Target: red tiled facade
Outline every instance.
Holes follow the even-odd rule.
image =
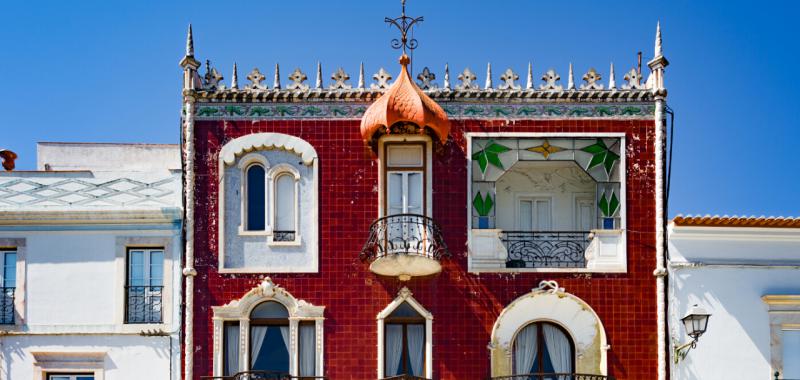
[[[608,337],[608,374],[618,379],[656,379],[658,352],[656,290],[656,198],[655,123],[653,119],[535,119],[510,121],[455,119],[446,144],[433,146],[433,218],[440,226],[452,256],[443,260],[441,274],[426,278],[415,278],[408,282],[376,276],[358,256],[378,213],[378,169],[376,153],[363,140],[359,130],[360,119],[274,120],[198,120],[194,122],[195,173],[194,266],[198,274],[194,279],[193,339],[194,377],[212,375],[213,355],[212,308],[240,298],[268,276],[295,297],[325,307],[324,336],[324,369],[328,379],[376,379],[376,314],[395,298],[400,288],[406,285],[422,305],[433,314],[433,378],[438,379],[484,379],[490,376],[489,344],[492,327],[501,311],[513,300],[531,291],[541,280],[555,280],[568,292],[586,301],[600,317]],[[627,274],[551,273],[469,273],[467,269],[467,190],[469,182],[466,132],[624,133],[626,137],[625,162],[627,205]],[[259,132],[276,132],[299,137],[312,144],[319,156],[319,272],[312,274],[218,274],[218,154],[222,146],[234,138]]]

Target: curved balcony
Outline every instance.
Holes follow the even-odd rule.
[[[588,374],[566,373],[534,373],[530,374],[521,374],[506,376],[492,377],[491,380],[614,380],[614,378],[609,376]]]
[[[406,281],[413,277],[433,275],[441,271],[440,259],[449,254],[438,225],[430,218],[422,215],[412,214],[397,214],[380,218],[374,221],[370,228],[370,235],[361,252],[360,257],[363,261],[370,261],[370,271],[379,275],[397,277],[402,281]]]
[[[201,376],[201,380],[327,380],[327,377],[323,376],[293,376],[288,374],[288,373],[276,371],[264,371],[255,370],[249,371],[240,372],[230,376]]]

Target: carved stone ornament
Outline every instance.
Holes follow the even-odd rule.
[[[548,281],[544,280],[539,283],[538,287],[533,289],[534,292],[539,291],[548,291],[553,294],[562,293],[566,291],[563,287],[559,287],[559,284],[554,280]]]
[[[498,86],[498,89],[503,90],[520,90],[522,87],[514,82],[519,79],[519,75],[513,72],[511,68],[509,68],[501,75],[500,79],[504,82]]]
[[[204,84],[203,88],[206,90],[211,90],[211,91],[224,89],[225,85],[220,82],[225,78],[217,71],[217,69],[210,66],[210,62],[208,61],[206,62],[207,68],[206,73],[204,77]]]
[[[456,90],[478,90],[479,88],[478,84],[476,83],[477,77],[469,68],[465,68],[463,72],[459,74],[458,79],[462,82],[456,86]]]
[[[309,89],[309,85],[304,83],[308,78],[306,74],[302,72],[298,67],[287,77],[292,82],[287,85],[287,89],[292,90],[299,90],[304,91]]]
[[[265,90],[268,88],[264,85],[260,83],[265,80],[265,76],[260,72],[258,68],[255,68],[245,77],[251,82],[245,86],[246,89],[251,90]]]
[[[378,82],[370,84],[370,89],[386,89],[391,85],[387,82],[392,79],[392,75],[383,68],[381,67],[378,72],[371,77]]]
[[[329,89],[351,89],[352,85],[348,83],[350,76],[346,73],[342,67],[340,67],[331,75],[331,79],[335,82],[329,86]]]
[[[583,75],[582,79],[587,82],[585,84],[581,84],[580,89],[583,90],[603,90],[603,84],[599,83],[602,78],[600,74],[594,68],[590,68],[588,72]]]
[[[644,85],[641,83],[641,79],[640,75],[635,68],[629,71],[629,72],[625,74],[624,79],[628,82],[625,84],[623,84],[621,88],[626,90],[639,89],[643,89]]]
[[[430,71],[428,67],[424,67],[421,73],[416,78],[421,82],[418,82],[420,88],[424,90],[435,89],[439,87],[433,82],[436,78],[435,74]]]
[[[563,85],[556,83],[560,80],[560,76],[552,69],[550,69],[542,76],[542,80],[546,82],[538,87],[542,90],[559,91],[563,90]]]

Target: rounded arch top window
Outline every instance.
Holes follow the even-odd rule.
[[[515,374],[569,374],[575,372],[575,354],[574,343],[567,331],[557,324],[548,322],[534,322],[527,325],[518,332],[513,344],[513,368]]]
[[[286,307],[280,303],[275,301],[266,301],[256,306],[251,312],[250,316],[251,320],[254,319],[288,319],[289,315],[288,311]]]
[[[252,164],[246,168],[245,194],[246,200],[246,230],[251,231],[261,231],[265,230],[265,212],[266,208],[265,175],[265,168],[260,164]]]
[[[290,334],[289,314],[286,307],[278,302],[272,301],[266,301],[255,307],[250,313],[250,370],[271,371],[288,374],[290,370]]]

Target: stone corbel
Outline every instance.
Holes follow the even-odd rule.
[[[591,241],[585,255],[587,267],[590,271],[605,272],[626,272],[627,268],[627,261],[625,251],[625,235],[623,230],[617,229],[613,230],[592,230],[591,235]]]
[[[475,270],[505,269],[508,255],[506,248],[502,243],[501,237],[502,229],[472,229],[470,233],[469,246],[469,252],[471,260],[471,267]]]

